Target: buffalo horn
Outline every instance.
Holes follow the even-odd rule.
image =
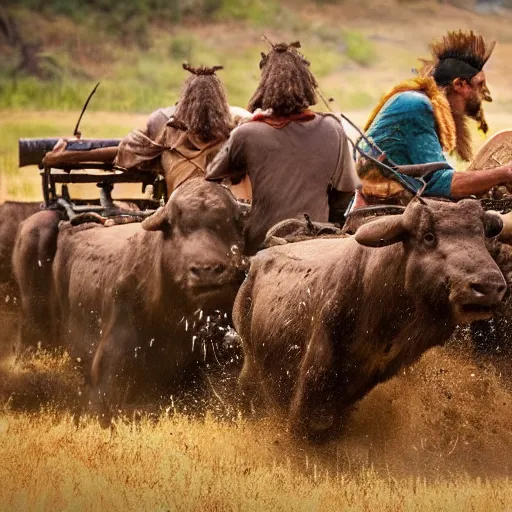
[[[363,225],[356,230],[355,237],[356,241],[362,245],[370,247],[384,247],[401,241],[406,231],[402,223],[401,215],[393,215],[391,216],[385,216]]]

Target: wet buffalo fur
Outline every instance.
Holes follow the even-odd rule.
[[[18,288],[14,277],[12,265],[12,255],[17,233],[22,222],[29,217],[41,209],[41,202],[19,202],[9,201],[0,205],[0,355],[11,351],[12,347],[12,333],[16,331],[16,318],[19,312],[19,297]]]
[[[13,256],[13,270],[19,290],[21,303],[20,320],[17,333],[16,350],[19,354],[26,349],[33,349],[39,346],[46,348],[54,348],[57,344],[57,338],[52,313],[54,297],[52,279],[52,266],[57,246],[58,228],[60,221],[65,219],[65,214],[58,210],[42,210],[29,217],[21,224],[14,247]]]
[[[317,83],[309,68],[310,63],[299,53],[300,43],[296,42],[291,44],[282,43],[273,45],[271,51],[266,55],[262,53],[262,59],[260,63],[262,74],[260,82],[249,103],[248,110],[253,112],[257,109],[267,110],[271,108],[274,116],[288,116],[301,113],[309,107],[317,103],[316,91]]]
[[[176,110],[170,121],[172,126],[197,136],[204,142],[208,142],[218,139],[227,139],[232,128],[232,119],[223,85],[215,73],[222,66],[217,66],[210,68],[200,67],[196,69],[184,63],[183,67],[192,74],[186,81]]]
[[[28,202],[30,203],[8,201],[0,205],[0,283],[3,284],[12,282],[12,266],[11,261],[14,244],[20,224],[31,215],[41,210],[41,202]]]
[[[199,365],[208,363],[213,357],[211,347],[201,347],[199,342],[194,343],[194,323],[200,310],[204,310],[204,319],[213,309],[229,313],[239,286],[244,276],[242,213],[230,191],[220,185],[193,178],[180,186],[172,195],[167,204],[142,223],[106,227],[95,224],[72,225],[66,222],[60,224],[53,267],[51,288],[55,301],[51,317],[57,328],[57,340],[82,367],[87,386],[84,403],[107,424],[118,409],[130,404],[167,399],[182,385]],[[37,262],[26,267],[29,272]]]
[[[502,274],[486,249],[484,236],[496,236],[501,228],[501,220],[494,214],[484,213],[477,201],[467,200],[456,203],[412,200],[403,215],[382,217],[360,227],[354,237],[312,240],[269,248],[253,257],[249,274],[237,296],[233,312],[235,326],[243,341],[244,365],[238,381],[250,407],[279,410],[287,417],[291,431],[297,436],[320,440],[339,434],[349,409],[377,384],[390,378],[432,346],[444,343],[453,332],[457,323],[468,323],[480,318],[488,318],[500,304],[507,286]]]

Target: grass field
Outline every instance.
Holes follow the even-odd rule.
[[[0,411],[0,509],[7,511],[103,510],[120,511],[236,511],[456,511],[509,512],[512,507],[512,431],[510,375],[504,377],[488,362],[475,363],[467,347],[457,344],[447,349],[432,349],[419,363],[373,391],[352,412],[342,439],[318,446],[291,439],[278,418],[253,420],[222,412],[214,402],[204,418],[173,414],[172,404],[164,405],[160,420],[118,421],[114,430],[104,430],[93,420],[82,419],[77,428],[66,410],[78,382],[72,378],[70,358],[35,358],[23,392],[41,395],[42,384],[53,379],[54,398],[59,386],[68,393],[67,403],[62,397],[41,413],[15,412],[21,403],[9,402]],[[17,369],[2,367],[2,377],[11,376]],[[41,378],[34,382],[34,372]]]
[[[32,201],[42,200],[41,185],[38,168],[34,166],[18,169],[18,139],[22,138],[45,137],[71,137],[80,112],[32,111],[15,111],[5,110],[0,112],[0,200],[13,199]],[[95,138],[122,137],[134,128],[144,126],[147,115],[138,114],[93,112],[87,112],[83,119],[81,126],[83,137]],[[94,190],[94,186],[87,188],[83,186],[79,190]]]

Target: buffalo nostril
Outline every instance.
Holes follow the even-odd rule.
[[[500,294],[505,293],[507,288],[507,285],[505,284],[500,284],[497,288],[497,292]]]
[[[226,269],[225,265],[221,264],[219,264],[214,267],[215,274],[222,274]]]
[[[502,294],[506,291],[507,285],[504,283],[494,283],[490,282],[488,283],[472,283],[469,285],[471,289],[480,295],[486,295],[495,293],[498,294]]]
[[[471,283],[470,286],[471,289],[476,292],[482,295],[485,295],[486,293],[486,286],[480,283]]]
[[[194,266],[191,266],[190,268],[190,272],[195,275],[199,275],[200,272],[198,267]]]

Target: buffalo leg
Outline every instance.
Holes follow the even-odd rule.
[[[27,348],[35,348],[40,342],[43,346],[52,347],[57,344],[53,309],[52,264],[56,251],[58,232],[58,225],[62,217],[58,211],[42,211],[33,215],[23,223],[18,234],[13,254],[13,269],[20,290],[21,302],[21,315],[16,349],[18,353]]]
[[[137,347],[138,339],[136,333],[136,328],[130,321],[131,316],[125,307],[114,305],[111,320],[106,329],[94,356],[91,368],[88,396],[89,400],[89,411],[99,417],[101,425],[105,427],[110,424],[118,409],[124,407],[130,388],[130,381],[135,377],[133,360],[137,357]]]
[[[243,367],[238,378],[238,387],[240,391],[241,407],[243,412],[247,414],[252,414],[263,407],[261,398],[263,394],[263,391],[256,367],[250,354],[246,353],[244,357],[244,362]]]
[[[336,425],[338,419],[335,414],[334,393],[334,382],[332,340],[330,335],[326,330],[324,326],[320,324],[312,334],[300,365],[297,383],[293,393],[289,417],[291,432],[300,437],[306,437],[316,441],[328,436]]]
[[[252,333],[252,301],[251,296],[255,279],[250,275],[241,286],[235,301],[233,312],[233,319],[235,328],[241,339],[243,351],[243,366],[238,379],[238,388],[240,392],[241,405],[242,411],[248,414],[262,407],[262,401],[263,389],[261,383],[260,375],[256,366],[251,333]]]

